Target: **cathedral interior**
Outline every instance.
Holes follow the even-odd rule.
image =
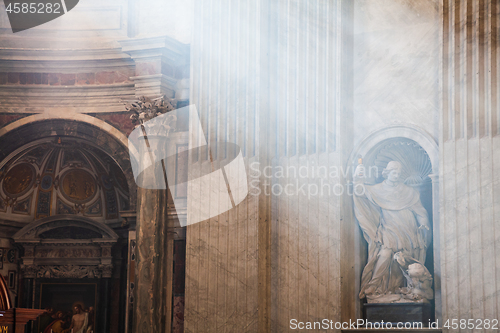
[[[366,322],[422,322],[419,332],[497,332],[500,318],[500,175],[500,69],[500,2],[493,0],[82,0],[51,21],[14,33],[9,2],[0,3],[0,311],[32,309],[23,326],[8,326],[4,332],[49,333],[270,332],[376,332]]]

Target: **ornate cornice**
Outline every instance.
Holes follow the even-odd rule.
[[[75,278],[79,279],[84,278],[110,278],[114,267],[110,264],[108,265],[44,265],[40,266],[36,265],[21,265],[21,271],[25,279],[26,278]]]
[[[189,61],[189,46],[167,36],[159,36],[161,37],[137,38],[132,38],[119,41],[122,47],[122,51],[130,55],[134,59],[148,59],[148,58],[161,56],[166,58],[172,62],[176,63]]]
[[[1,86],[0,93],[0,98],[3,102],[0,106],[0,112],[7,113],[43,113],[47,111],[55,112],[54,109],[62,108],[65,112],[84,113],[94,113],[121,112],[125,111],[121,101],[123,99],[132,99],[135,95],[135,88],[133,83],[124,83],[122,84],[96,85],[80,86],[66,86],[32,85],[28,86],[18,85],[7,85]]]

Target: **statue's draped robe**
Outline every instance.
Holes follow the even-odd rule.
[[[421,203],[418,191],[402,183],[392,186],[385,182],[372,186],[365,185],[365,195],[354,195],[355,214],[368,244],[368,261],[363,271],[361,285],[360,298],[365,297],[365,291],[370,286],[375,288],[378,295],[389,291],[394,292],[398,287],[402,287],[403,278],[400,270],[393,258],[384,264],[380,263],[376,265],[378,260],[382,260],[381,251],[387,254],[389,249],[393,254],[402,251],[424,264],[426,250],[429,240],[425,238],[431,235],[423,229],[419,230],[419,226],[423,225],[430,228],[427,212]]]

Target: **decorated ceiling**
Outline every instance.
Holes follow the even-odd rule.
[[[98,221],[107,222],[119,221],[119,210],[128,210],[128,188],[126,179],[120,167],[106,154],[99,147],[88,141],[63,137],[58,137],[36,141],[23,147],[14,153],[0,165],[0,219],[22,222],[29,222],[51,216],[72,214],[85,216]]]

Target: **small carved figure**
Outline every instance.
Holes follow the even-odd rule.
[[[85,193],[87,197],[90,197],[91,196],[93,192],[92,188],[92,184],[88,181],[85,181]]]
[[[76,190],[77,186],[75,181],[73,180],[71,180],[69,187],[70,191],[69,196],[73,197],[77,196]]]
[[[402,295],[402,298],[414,302],[427,302],[433,298],[432,281],[432,276],[424,265],[415,259],[408,256],[401,252],[397,252],[394,257],[400,266],[403,273],[406,279],[406,287],[400,288],[398,292]]]

